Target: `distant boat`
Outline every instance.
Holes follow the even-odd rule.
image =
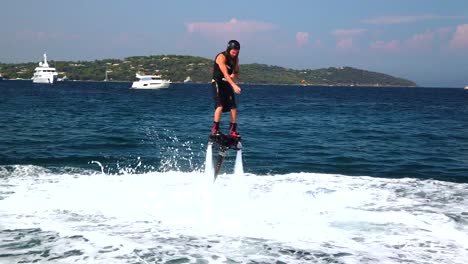
[[[467,90],[468,90],[468,86],[465,86],[464,89]]]
[[[62,78],[58,78],[57,80],[58,82],[63,81],[68,81],[68,78],[65,74]]]
[[[137,89],[155,89],[168,88],[172,82],[170,80],[162,79],[161,75],[141,75],[137,73],[136,78],[140,80],[133,82],[132,87],[130,88]]]
[[[49,65],[47,61],[47,55],[45,54],[42,56],[44,57],[44,61],[43,62],[39,62],[39,66],[35,68],[33,77],[31,78],[34,84],[35,83],[41,83],[52,84],[56,82],[58,77],[58,74],[55,68],[51,67],[49,67]]]
[[[4,79],[2,75],[0,73],[0,81],[2,81]]]
[[[192,81],[191,77],[190,76],[186,76],[188,77],[184,80],[184,83],[191,83]]]
[[[105,75],[105,79],[102,81],[106,82],[109,81],[108,74],[109,73],[113,72],[109,70],[106,70]]]

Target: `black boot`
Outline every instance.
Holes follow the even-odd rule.
[[[218,122],[214,122],[213,125],[211,133],[211,135],[216,136],[222,135],[221,134],[221,133],[219,129],[219,127],[220,123]]]
[[[231,137],[240,138],[240,134],[237,131],[237,123],[231,123],[229,131],[230,131],[230,135]]]

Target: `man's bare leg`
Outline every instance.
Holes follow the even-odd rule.
[[[223,108],[224,107],[220,106],[218,107],[217,107],[214,113],[214,121],[212,129],[212,135],[215,135],[220,133],[220,129],[219,126],[222,112]]]
[[[215,122],[219,123],[220,121],[223,108],[224,107],[220,106],[218,107],[217,107],[214,113],[214,122]]]
[[[231,109],[231,123],[236,123],[237,119],[237,109]]]
[[[237,131],[237,109],[231,109],[231,122],[230,131],[230,135],[236,137],[240,137],[240,135]]]

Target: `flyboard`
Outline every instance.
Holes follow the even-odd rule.
[[[219,133],[221,134],[210,135],[208,141],[208,149],[210,150],[213,146],[218,148],[219,150],[216,163],[214,167],[214,182],[217,178],[219,173],[222,166],[224,160],[227,154],[228,150],[236,150],[237,152],[236,163],[238,163],[237,158],[238,160],[240,156],[240,161],[242,164],[241,152],[242,146],[240,137],[233,137]],[[208,154],[212,151],[207,151],[207,156]],[[213,157],[206,157],[210,159]]]

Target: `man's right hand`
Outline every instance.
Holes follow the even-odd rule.
[[[234,91],[236,94],[240,94],[241,93],[241,89],[237,84],[233,84],[232,87]]]

